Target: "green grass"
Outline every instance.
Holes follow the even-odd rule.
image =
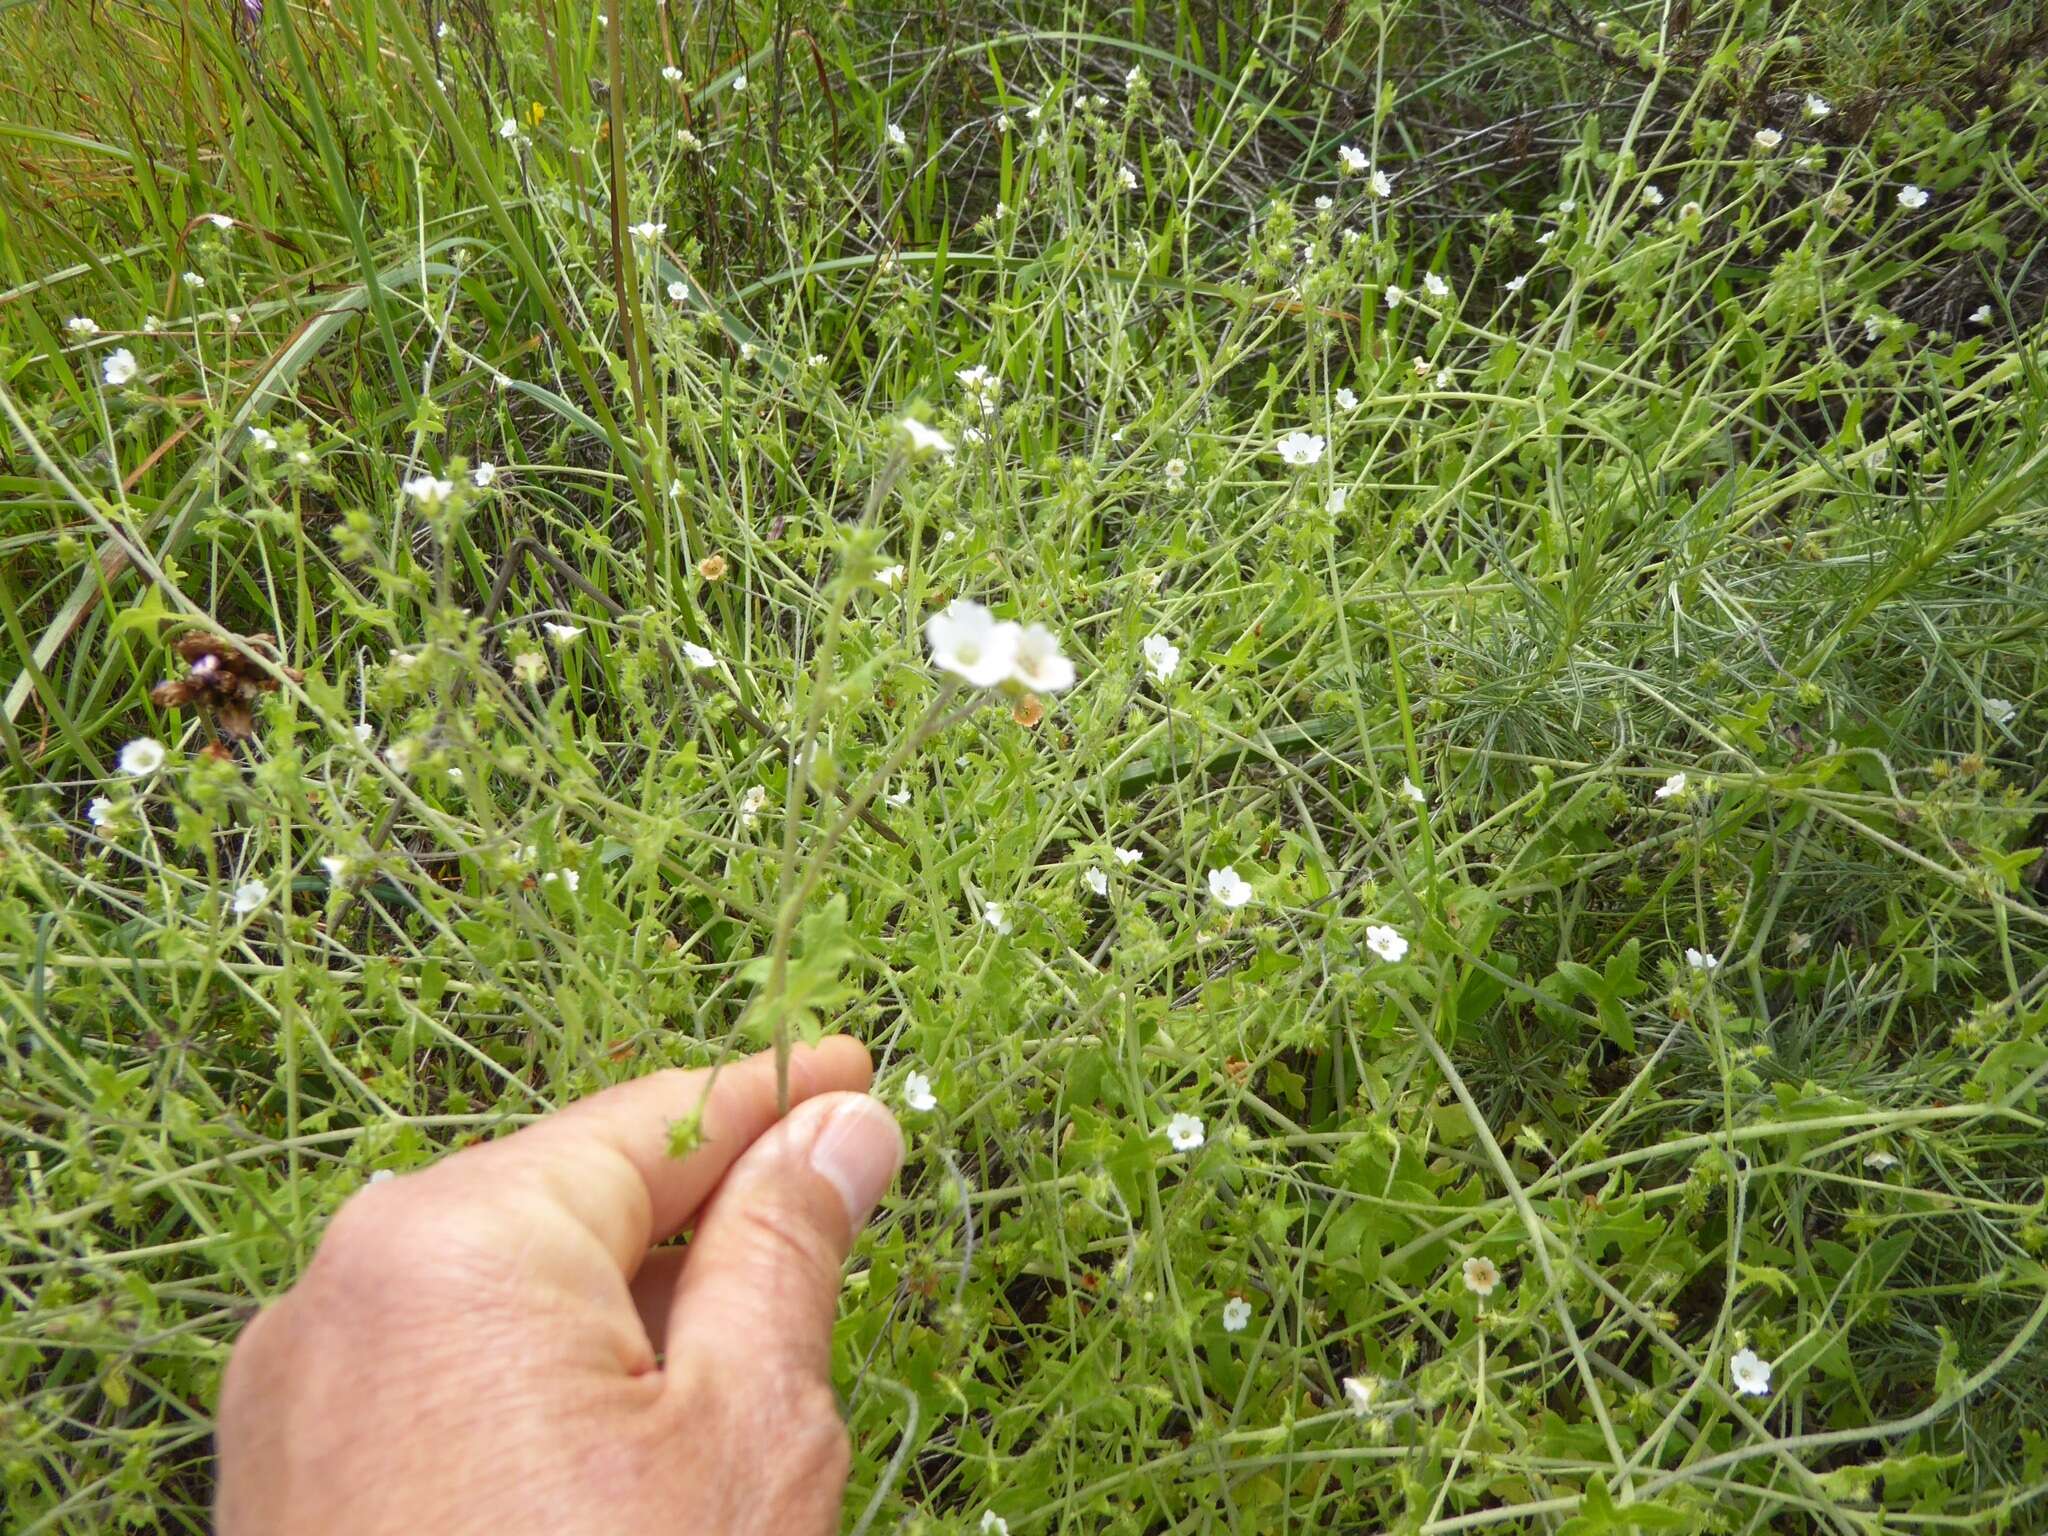
[[[1478,4],[622,7],[617,37],[569,0],[272,2],[253,31],[224,3],[0,7],[3,56],[46,61],[0,86],[0,755],[0,1491],[13,1531],[206,1528],[211,1402],[236,1328],[298,1273],[333,1208],[364,1182],[656,1064],[716,1062],[818,1018],[867,1040],[892,1103],[912,1070],[933,1081],[904,1177],[851,1266],[838,1349],[869,1529],[1147,1531],[2028,1531],[2048,1523],[2048,863],[2048,432],[2044,25],[2036,8],[1836,1],[1587,11]],[[1082,678],[1031,726],[994,700],[915,740],[940,694],[920,625],[962,595],[1058,631]],[[255,740],[211,761],[206,720],[149,702],[190,631],[279,637]],[[1728,1361],[1746,1347],[1774,1364],[1769,1397],[1736,1396]],[[955,458],[903,456],[906,413],[959,441]],[[1347,144],[1393,175],[1390,197],[1339,168]],[[169,743],[162,771],[124,778],[123,745]],[[1226,914],[1205,883],[1225,865],[1256,891]],[[400,495],[422,473],[462,487],[438,510]],[[1001,381],[986,419],[956,373],[976,365]],[[1297,429],[1329,440],[1309,468],[1274,452]],[[1141,658],[1156,633],[1184,657],[1162,685]],[[1474,1256],[1504,1276],[1483,1302],[1460,1278]],[[1167,1146],[1177,1113],[1205,1121],[1198,1152]],[[1396,964],[1367,948],[1380,923],[1413,942]]]

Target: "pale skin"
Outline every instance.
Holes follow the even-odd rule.
[[[838,1531],[851,1451],[831,1378],[831,1336],[846,1255],[904,1156],[891,1113],[866,1093],[872,1067],[858,1042],[836,1037],[794,1054],[789,1117],[777,1120],[774,1060],[762,1055],[718,1073],[663,1071],[594,1095],[512,1135],[356,1193],[333,1218],[304,1277],[251,1323],[233,1352],[220,1402],[218,1530],[225,1536],[417,1533],[804,1536]],[[702,1143],[685,1157],[669,1156],[670,1127],[703,1105]],[[687,1247],[658,1247],[687,1229]]]

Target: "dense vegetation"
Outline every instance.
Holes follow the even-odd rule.
[[[632,0],[0,3],[0,166],[0,1236],[0,1500],[17,1532],[206,1528],[211,1400],[235,1329],[299,1271],[333,1208],[363,1183],[655,1064],[724,1061],[780,1028],[858,1033],[912,1136],[911,1165],[851,1266],[838,1348],[857,1458],[848,1522],[909,1531],[2022,1531],[2048,1523],[2048,869],[2040,766],[2048,739],[2046,20],[2035,5],[1719,0],[1596,11],[1543,0],[841,6]],[[1070,691],[982,696],[933,670],[922,625],[956,597],[1052,630],[1080,672]]]

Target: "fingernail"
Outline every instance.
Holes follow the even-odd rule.
[[[890,1111],[872,1097],[863,1095],[847,1099],[831,1112],[813,1144],[809,1159],[814,1170],[831,1183],[840,1194],[853,1229],[858,1232],[893,1180],[905,1154],[902,1135]]]

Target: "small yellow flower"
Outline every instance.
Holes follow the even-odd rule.
[[[532,126],[537,127],[541,124],[546,114],[547,109],[544,103],[535,101],[530,104],[528,116]]]

